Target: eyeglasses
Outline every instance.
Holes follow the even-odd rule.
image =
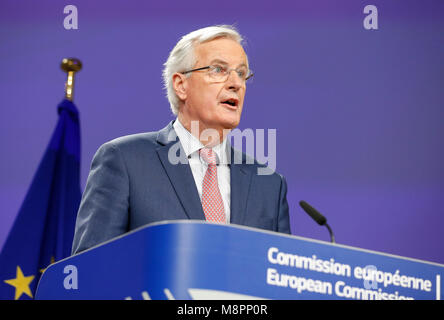
[[[186,74],[191,72],[203,70],[208,70],[208,75],[212,82],[225,82],[228,78],[232,71],[235,71],[239,78],[244,82],[245,82],[253,76],[253,72],[246,67],[240,67],[236,69],[230,69],[222,65],[215,64],[182,72],[182,74]]]

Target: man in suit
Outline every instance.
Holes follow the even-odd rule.
[[[246,82],[252,75],[248,65],[248,59],[242,46],[242,38],[236,30],[229,26],[213,26],[194,31],[184,36],[176,45],[165,64],[163,75],[168,98],[172,111],[178,117],[160,131],[132,135],[118,138],[102,145],[94,156],[90,172],[77,217],[72,253],[77,253],[139,227],[157,221],[181,219],[206,220],[210,222],[242,225],[290,234],[288,205],[286,197],[287,189],[285,179],[277,173],[260,174],[265,167],[233,148],[227,140],[227,134],[239,124],[246,90]]]

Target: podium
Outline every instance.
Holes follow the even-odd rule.
[[[153,299],[160,300],[171,299],[190,300],[218,299],[222,300],[267,299],[360,299],[368,300],[441,299],[441,282],[444,277],[444,265],[396,256],[357,248],[235,225],[220,225],[190,220],[177,220],[156,223],[137,229],[90,249],[55,263],[46,269],[40,280],[35,299]]]

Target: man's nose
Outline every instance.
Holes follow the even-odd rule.
[[[237,91],[238,90],[244,85],[244,81],[241,79],[236,71],[237,70],[231,70],[228,76],[227,82],[228,89],[235,90]]]

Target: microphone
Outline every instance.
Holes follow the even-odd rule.
[[[330,237],[332,243],[335,243],[335,238],[331,228],[327,223],[327,220],[321,213],[311,206],[306,202],[302,200],[299,203],[303,210],[314,220],[320,225],[325,225],[329,231]]]

